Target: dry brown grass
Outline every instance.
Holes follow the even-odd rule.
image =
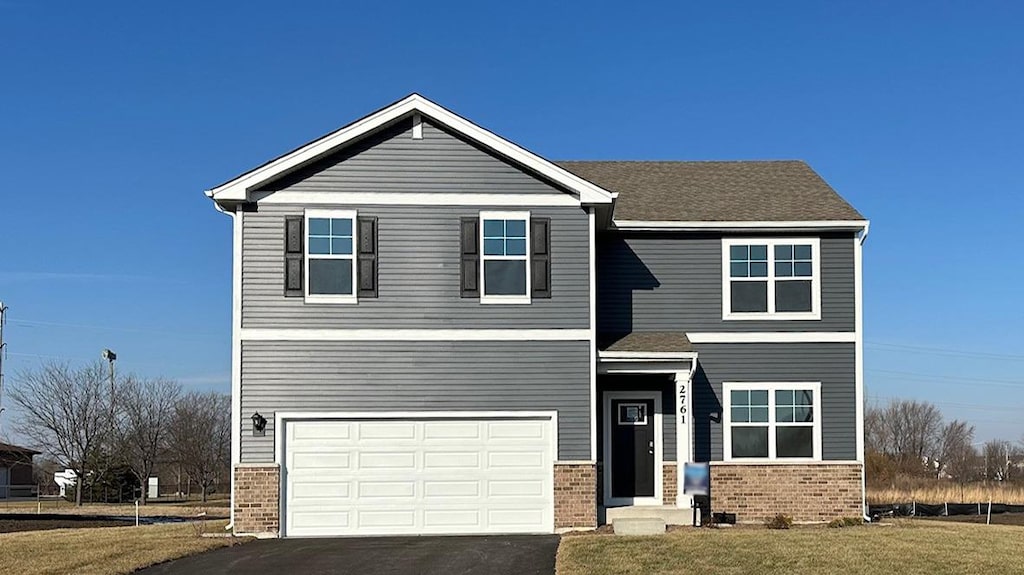
[[[987,502],[991,499],[994,503],[1017,504],[1024,504],[1024,486],[1014,486],[971,484],[962,487],[952,483],[933,484],[893,487],[868,487],[867,496],[869,504],[909,503],[916,502],[933,504],[944,503],[978,503]]]
[[[150,565],[238,543],[246,540],[231,538],[205,538],[197,536],[195,527],[191,523],[134,527],[68,529],[0,534],[0,573],[105,575],[130,573]],[[209,529],[222,531],[226,521],[216,521]]]
[[[559,547],[556,569],[557,575],[607,575],[656,574],[677,575],[706,573],[727,574],[778,574],[805,573],[846,575],[858,573],[881,573],[898,570],[903,575],[946,573],[1019,573],[1024,561],[1024,547],[1019,544],[1024,533],[1021,527],[975,525],[908,520],[896,525],[879,525],[829,529],[823,527],[774,530],[750,528],[687,529],[650,537],[584,536],[563,538]]]
[[[84,504],[80,508],[64,500],[46,500],[38,503],[34,501],[0,502],[0,514],[7,513],[52,513],[82,515],[104,515],[135,516],[135,507],[133,503],[125,504]],[[139,505],[139,515],[144,516],[162,516],[191,517],[205,511],[208,517],[215,518],[226,518],[229,514],[229,507],[223,506],[203,507],[199,502],[190,502],[186,504],[178,503],[154,503],[144,506]]]

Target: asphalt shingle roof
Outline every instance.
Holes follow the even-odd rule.
[[[600,334],[598,346],[601,351],[624,352],[684,352],[693,351],[693,347],[684,332],[633,332],[628,334]]]
[[[557,164],[577,175],[619,195],[615,209],[615,220],[666,221],[783,221],[864,220],[863,216],[847,202],[803,161],[711,161],[689,162],[665,161],[562,161]]]

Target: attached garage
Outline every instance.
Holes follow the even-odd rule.
[[[308,414],[279,417],[279,459],[282,463],[282,536],[332,536],[518,533],[549,533],[553,531],[553,466],[556,450],[556,422],[554,413],[426,413],[408,414],[361,414],[318,416]]]

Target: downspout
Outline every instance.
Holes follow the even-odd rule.
[[[863,362],[864,364],[863,349],[863,260],[862,250],[870,231],[870,221],[866,221],[860,236],[859,243],[855,246],[857,263],[857,276],[856,297],[861,300],[857,302],[856,311],[856,317],[857,347],[856,351],[858,364],[857,368],[860,373],[860,382],[861,396],[859,400],[863,403],[860,407],[862,420],[860,429],[861,435],[860,442],[863,450],[864,446],[863,434],[864,400]],[[867,499],[866,482],[866,457],[864,451],[860,453],[862,466],[861,480],[862,486],[862,518],[867,524],[872,521]]]
[[[206,195],[214,200],[215,210],[231,217],[233,234],[232,259],[232,373],[231,396],[232,400],[231,415],[231,431],[232,435],[230,475],[229,523],[224,527],[225,531],[231,532],[234,527],[235,495],[235,485],[234,474],[235,460],[238,455],[237,443],[239,442],[240,431],[239,420],[240,414],[236,413],[235,404],[241,399],[236,397],[235,380],[241,373],[236,373],[238,360],[236,348],[238,344],[237,339],[240,335],[237,328],[240,320],[236,307],[238,303],[235,299],[240,297],[240,265],[239,256],[240,246],[234,245],[241,240],[239,231],[241,212],[225,210],[223,206],[214,199],[211,191],[206,191]]]

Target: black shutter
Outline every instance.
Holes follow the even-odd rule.
[[[285,221],[285,285],[284,296],[289,297],[304,297],[304,282],[303,278],[304,264],[304,216],[286,216]]]
[[[378,294],[377,238],[378,234],[377,217],[358,217],[358,249],[357,254],[358,274],[357,278],[358,282],[357,294],[358,298],[376,298]]]
[[[460,251],[460,259],[461,297],[468,298],[480,297],[479,282],[479,219],[475,217],[469,218],[461,218]]]
[[[531,218],[531,263],[531,284],[532,298],[551,298],[550,271],[550,218]]]

